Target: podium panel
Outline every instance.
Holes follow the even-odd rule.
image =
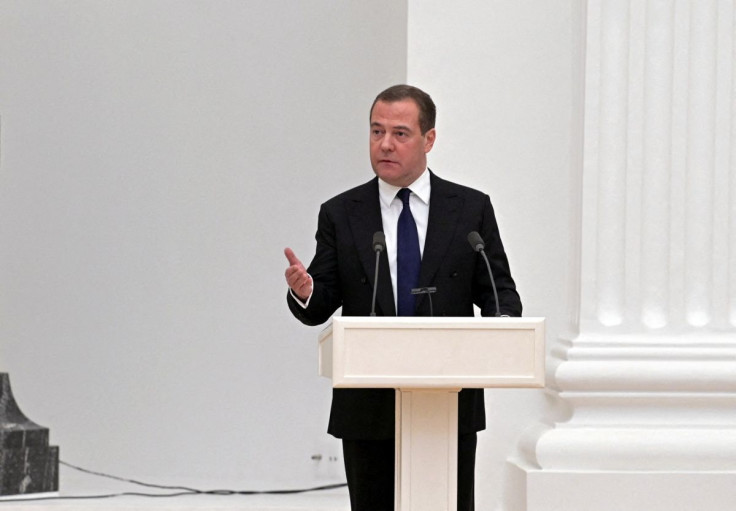
[[[334,317],[331,325],[319,335],[319,352],[320,374],[332,380],[333,388],[435,388],[544,387],[544,318],[437,318],[415,317]]]

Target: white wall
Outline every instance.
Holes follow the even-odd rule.
[[[304,327],[290,316],[284,302],[282,247],[290,245],[307,260],[312,255],[319,202],[370,177],[366,136],[367,109],[378,90],[406,80],[428,90],[438,105],[438,138],[429,163],[443,177],[481,188],[491,195],[527,315],[547,315],[550,343],[572,325],[569,302],[577,291],[567,271],[577,258],[571,242],[579,182],[573,171],[579,151],[577,134],[576,23],[582,0],[475,0],[463,2],[415,0],[407,2],[267,1],[52,1],[2,0],[0,10],[0,369],[9,372],[19,403],[30,418],[51,428],[52,442],[61,446],[63,459],[99,469],[166,482],[216,482],[220,485],[298,484],[325,477],[308,457],[324,443],[330,385],[316,377],[315,328]],[[478,509],[493,509],[504,488],[503,461],[514,452],[519,434],[546,412],[543,392],[506,390],[487,393],[489,431],[479,437]]]
[[[547,341],[550,347],[576,327],[577,285],[577,251],[581,143],[580,128],[582,70],[580,24],[583,1],[577,0],[476,0],[450,3],[439,0],[414,0],[409,2],[408,81],[429,91],[438,105],[437,141],[428,161],[431,168],[444,177],[481,188],[491,195],[513,274],[523,301],[525,316],[547,316]],[[521,433],[549,413],[547,399],[543,391],[523,390],[487,391],[488,431],[479,436],[477,480],[477,508],[500,509],[506,487],[504,461],[515,454]]]
[[[406,2],[320,1],[54,1],[2,0],[0,10],[0,369],[9,372],[19,405],[31,419],[47,427],[64,460],[98,470],[164,482],[238,487],[293,486],[343,475],[316,467],[310,456],[330,440],[325,433],[330,396],[329,382],[316,377],[316,328],[306,328],[291,317],[285,303],[283,246],[290,245],[307,260],[312,257],[318,204],[340,191],[372,177],[367,154],[367,111],[377,91],[406,79]]]

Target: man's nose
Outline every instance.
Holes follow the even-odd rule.
[[[392,151],[394,147],[394,143],[392,138],[391,135],[386,134],[382,139],[381,142],[381,149],[385,151]]]

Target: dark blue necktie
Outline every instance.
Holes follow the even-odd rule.
[[[413,316],[414,314],[416,296],[411,294],[411,290],[417,287],[418,283],[421,259],[417,229],[409,204],[409,199],[411,191],[407,188],[402,188],[397,195],[402,201],[403,208],[399,217],[397,227],[397,316]]]

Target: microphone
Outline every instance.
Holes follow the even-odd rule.
[[[385,236],[383,232],[378,231],[373,234],[372,247],[376,254],[375,273],[374,277],[372,301],[371,311],[370,316],[375,316],[375,307],[377,291],[380,257],[381,252],[386,249]]]
[[[477,231],[473,231],[468,234],[467,239],[474,251],[479,252],[483,251],[485,249],[485,245],[483,239]]]
[[[373,250],[378,252],[382,251],[386,249],[385,236],[383,232],[377,231],[373,236]]]
[[[485,247],[485,243],[480,235],[477,231],[473,231],[468,234],[467,238],[469,243],[475,252],[479,253],[482,255],[487,267],[491,282],[496,305],[496,312],[495,317],[499,317],[501,316],[498,296],[495,281],[491,269],[489,261],[484,251]]]
[[[433,311],[432,294],[437,291],[437,287],[422,287],[416,288],[411,289],[411,294],[416,295],[427,294],[429,302],[430,312],[430,317],[434,317]]]

